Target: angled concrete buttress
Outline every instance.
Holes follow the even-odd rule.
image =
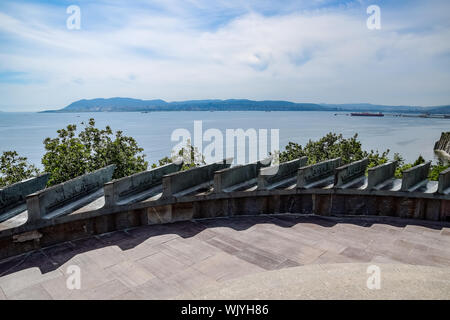
[[[32,178],[13,184],[2,189],[0,189],[0,222],[4,221],[21,213],[26,211],[26,196],[33,193],[44,189],[50,176],[47,172],[34,178]]]
[[[26,201],[27,201],[28,217],[27,223],[32,223],[41,219],[50,219],[71,213],[96,199],[103,196],[103,185],[107,182],[111,180],[116,165],[111,165],[106,167],[73,179],[27,196]]]
[[[417,190],[424,186],[428,183],[428,176],[431,165],[431,161],[429,161],[416,166],[411,168],[407,170],[403,171],[402,182],[401,189],[399,190],[406,192],[412,192]]]
[[[303,157],[287,162],[281,163],[278,165],[260,169],[258,177],[258,190],[269,190],[279,188],[286,186],[290,184],[295,184],[297,177],[297,173],[299,168],[305,166],[307,162],[307,157]]]
[[[272,158],[271,157],[254,163],[252,163],[245,165],[240,165],[225,169],[220,170],[215,172],[214,177],[214,192],[218,193],[223,192],[229,192],[243,190],[254,186],[257,182],[258,171],[262,168],[270,166]]]
[[[324,161],[308,166],[302,167],[298,169],[297,182],[297,188],[302,189],[307,189],[317,187],[324,187],[333,184],[334,178],[335,169],[340,166],[341,158],[337,158],[329,160]]]
[[[166,175],[162,178],[163,189],[161,198],[179,197],[193,193],[201,189],[208,189],[213,185],[214,175],[216,171],[230,167],[233,160],[233,158],[228,158],[218,162],[194,168],[184,171],[177,172]]]
[[[340,167],[336,169],[335,174],[334,187],[342,189],[355,187],[359,187],[363,185],[365,180],[365,172],[368,165],[368,158],[366,158]]]
[[[438,188],[438,193],[446,195],[450,194],[450,168],[448,168],[440,173],[439,177]]]
[[[368,180],[367,189],[374,190],[379,190],[391,184],[395,179],[395,171],[397,167],[397,161],[393,161],[374,167],[368,169]]]
[[[151,197],[162,191],[162,182],[163,176],[171,173],[178,172],[184,163],[180,160],[179,161],[146,171],[135,174],[108,182],[104,185],[105,207],[111,207],[117,205],[123,205],[138,202]]]

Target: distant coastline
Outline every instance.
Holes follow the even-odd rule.
[[[172,102],[167,102],[163,100],[144,100],[129,98],[120,98],[103,98],[78,100],[59,110],[46,110],[40,112],[47,113],[111,112],[142,112],[165,111],[324,111],[347,112],[383,112],[406,113],[433,114],[450,114],[450,105],[429,107],[409,106],[396,106],[376,105],[364,103],[358,104],[329,104],[307,103],[296,103],[288,101],[280,101],[270,100],[258,101],[243,99],[213,100],[195,100]]]

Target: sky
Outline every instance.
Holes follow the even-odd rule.
[[[276,0],[179,0],[17,1],[1,0],[0,8],[0,111],[36,111],[61,108],[79,99],[126,97],[172,101],[199,99],[221,99],[286,100],[296,102],[331,103],[367,103],[391,105],[435,106],[450,104],[450,0],[404,0],[379,1],[375,0]],[[380,9],[380,29],[369,29],[367,7],[377,5]],[[80,8],[80,29],[69,29],[66,22],[73,15],[66,8],[74,4]]]

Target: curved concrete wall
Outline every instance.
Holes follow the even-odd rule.
[[[394,178],[397,165],[397,162],[393,161],[368,169],[368,180],[367,189],[373,189],[377,190],[382,188],[388,184],[391,183]]]
[[[304,167],[301,167],[298,171],[297,184],[297,188],[310,188],[323,185],[325,186],[333,183],[334,179],[334,175],[336,170],[341,164],[341,158],[335,158],[335,159],[323,161],[319,163]]]
[[[301,158],[292,160],[292,161],[281,163],[278,165],[260,169],[258,177],[258,190],[266,190],[276,188],[285,185],[289,183],[294,183],[297,176],[298,169],[306,165],[307,161],[307,157],[303,157]]]
[[[228,158],[216,163],[194,168],[188,170],[170,174],[163,177],[162,182],[163,192],[161,197],[166,198],[177,196],[181,196],[212,185],[214,177],[214,173],[219,170],[230,167],[232,162],[232,158]]]
[[[245,165],[240,165],[225,169],[220,170],[215,172],[214,177],[214,192],[218,193],[223,192],[229,192],[252,186],[257,183],[256,179],[258,175],[260,169],[270,166],[272,158],[268,158],[263,160],[253,163]]]
[[[29,223],[45,218],[52,218],[72,212],[83,205],[103,195],[103,184],[111,180],[116,165],[109,166],[46,189],[27,196],[28,220]]]
[[[171,173],[178,172],[181,168],[184,162],[180,161],[175,162],[156,168],[112,181],[108,182],[104,185],[105,203],[105,207],[111,207],[116,205],[120,205],[137,202],[150,197],[163,189],[161,187],[163,176]]]
[[[439,182],[438,193],[447,195],[450,194],[450,168],[449,168],[444,171],[440,173],[439,178]]]
[[[431,161],[424,163],[404,171],[403,172],[402,180],[401,191],[408,191],[412,192],[426,185],[428,181],[428,176],[430,169]]]
[[[345,183],[338,188],[316,186],[305,188],[295,188],[295,179],[298,179],[297,173],[314,168],[319,168],[322,164],[298,168],[302,163],[306,165],[306,159],[302,158],[280,165],[281,171],[275,172],[274,167],[262,168],[259,173],[258,178],[262,176],[261,171],[274,172],[269,188],[251,188],[244,191],[212,192],[213,178],[218,175],[251,172],[247,177],[253,177],[254,165],[227,169],[231,162],[226,160],[213,164],[185,171],[168,174],[159,179],[163,172],[174,167],[164,167],[156,169],[151,173],[142,173],[135,175],[144,177],[150,175],[151,179],[136,180],[133,184],[132,177],[116,180],[120,183],[119,201],[113,205],[104,205],[102,184],[111,180],[113,167],[108,167],[93,173],[31,195],[27,199],[28,210],[31,214],[29,222],[13,224],[14,218],[7,221],[7,225],[0,223],[0,256],[3,257],[38,246],[48,245],[89,234],[102,233],[138,225],[170,222],[190,219],[245,214],[299,213],[325,215],[382,215],[406,218],[450,221],[450,195],[441,192],[449,187],[449,169],[441,173],[439,184],[435,182],[428,182],[425,188],[401,191],[399,186],[374,189],[351,184],[356,179],[366,179],[363,173],[366,164],[360,162],[334,169],[335,176],[345,171],[345,177],[350,183]],[[429,174],[424,165],[406,172],[409,183],[420,182]],[[144,201],[127,201],[132,197],[154,190],[156,188],[167,196],[153,197]],[[377,177],[376,182],[382,181],[392,175],[391,163],[372,169],[383,177]],[[309,177],[315,181],[324,171],[328,177],[331,167],[338,166],[338,159],[330,160],[326,171],[319,170]],[[244,173],[244,177],[233,177],[228,180],[230,186],[247,178]],[[106,183],[105,190],[115,184],[113,183]],[[120,195],[126,201],[120,203]],[[414,179],[408,176],[417,173]],[[138,181],[147,181],[141,185]],[[83,206],[82,210],[73,211]]]
[[[26,196],[41,190],[44,189],[48,181],[50,175],[46,173],[38,176],[18,183],[13,184],[2,189],[0,189],[0,222],[10,218],[18,214],[27,208],[21,205],[24,205],[26,201]]]

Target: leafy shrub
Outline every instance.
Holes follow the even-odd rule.
[[[4,151],[1,156],[0,161],[0,187],[4,187],[33,177],[39,174],[39,170],[33,165],[28,163],[26,157],[20,157],[16,151]]]
[[[113,178],[119,178],[143,171],[147,169],[148,164],[144,159],[143,149],[138,146],[134,138],[123,135],[122,131],[117,131],[114,135],[110,127],[106,125],[105,129],[99,129],[95,127],[95,120],[91,118],[87,124],[82,123],[86,127],[76,136],[77,127],[73,124],[57,131],[58,135],[55,139],[47,138],[43,141],[47,152],[43,155],[42,161],[45,171],[51,174],[48,184],[53,185],[66,181],[86,173],[91,172],[114,163],[116,167]]]

